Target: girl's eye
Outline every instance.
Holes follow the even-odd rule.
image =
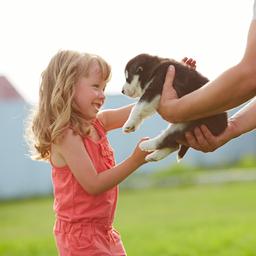
[[[101,89],[101,86],[97,84],[93,84],[95,85],[92,85],[92,87],[98,89],[98,90]],[[104,92],[106,87],[106,85],[103,89],[102,87],[102,91]]]

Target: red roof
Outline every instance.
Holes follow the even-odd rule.
[[[0,101],[18,100],[20,100],[24,101],[24,99],[14,87],[4,76],[0,76]]]

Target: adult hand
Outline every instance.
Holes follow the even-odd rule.
[[[176,98],[176,101],[178,97],[176,92],[174,88],[173,87],[173,82],[175,75],[175,70],[174,66],[170,65],[167,71],[167,72],[163,86],[162,94],[160,100],[158,108],[158,112],[165,120],[169,121],[170,117],[170,112],[172,108],[171,104]]]
[[[212,152],[226,143],[234,137],[235,129],[234,125],[232,121],[229,121],[227,127],[224,131],[224,132],[217,136],[214,136],[211,132],[207,127],[208,126],[204,125],[197,127],[192,131],[186,132],[185,135],[186,140],[180,141],[178,141],[179,143],[193,148],[199,151],[201,151],[205,153],[208,152]]]
[[[196,69],[196,61],[194,59],[185,57],[182,59],[182,63],[193,69]]]
[[[167,121],[171,122],[175,121],[175,117],[171,114],[174,114],[175,104],[178,98],[177,94],[174,88],[173,87],[173,82],[175,75],[175,69],[172,65],[168,68],[164,83],[162,93],[159,104],[158,108],[158,112],[162,117],[164,119]],[[184,57],[181,62],[185,65],[186,65],[193,69],[196,69],[196,62],[194,59],[190,58]]]

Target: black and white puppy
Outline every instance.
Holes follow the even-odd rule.
[[[167,70],[170,65],[175,66],[175,76],[173,86],[179,98],[198,89],[208,82],[209,80],[198,72],[184,64],[168,58],[161,58],[157,56],[153,56],[146,54],[140,54],[129,61],[126,66],[125,71],[126,82],[122,89],[122,93],[130,97],[135,98],[139,97],[138,101],[133,108],[128,119],[122,128],[125,133],[133,132],[137,129],[144,119],[154,114],[157,110]],[[184,133],[189,130],[193,130],[198,125],[205,124],[214,135],[218,135],[224,131],[227,126],[227,113],[225,112],[220,114],[196,120],[183,123],[171,124],[161,134],[154,138],[142,142],[140,145],[141,150],[151,152],[146,158],[147,161],[157,161],[162,159],[174,151],[179,150],[178,155],[179,159],[183,157],[188,149],[185,145],[181,146],[177,143],[178,139],[184,138]]]

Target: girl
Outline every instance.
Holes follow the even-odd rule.
[[[31,123],[32,145],[36,150],[35,159],[50,161],[52,168],[52,176],[54,191],[54,208],[56,215],[56,221],[54,227],[54,233],[59,255],[63,256],[96,255],[104,256],[121,255],[126,255],[122,242],[119,235],[112,226],[116,207],[118,192],[118,184],[145,162],[145,157],[148,153],[141,151],[137,145],[132,154],[122,163],[115,165],[113,153],[106,136],[106,132],[123,126],[129,115],[132,105],[114,110],[99,111],[105,100],[104,91],[110,76],[110,66],[99,56],[71,51],[61,51],[52,58],[47,68],[42,74],[38,108],[33,116]]]

